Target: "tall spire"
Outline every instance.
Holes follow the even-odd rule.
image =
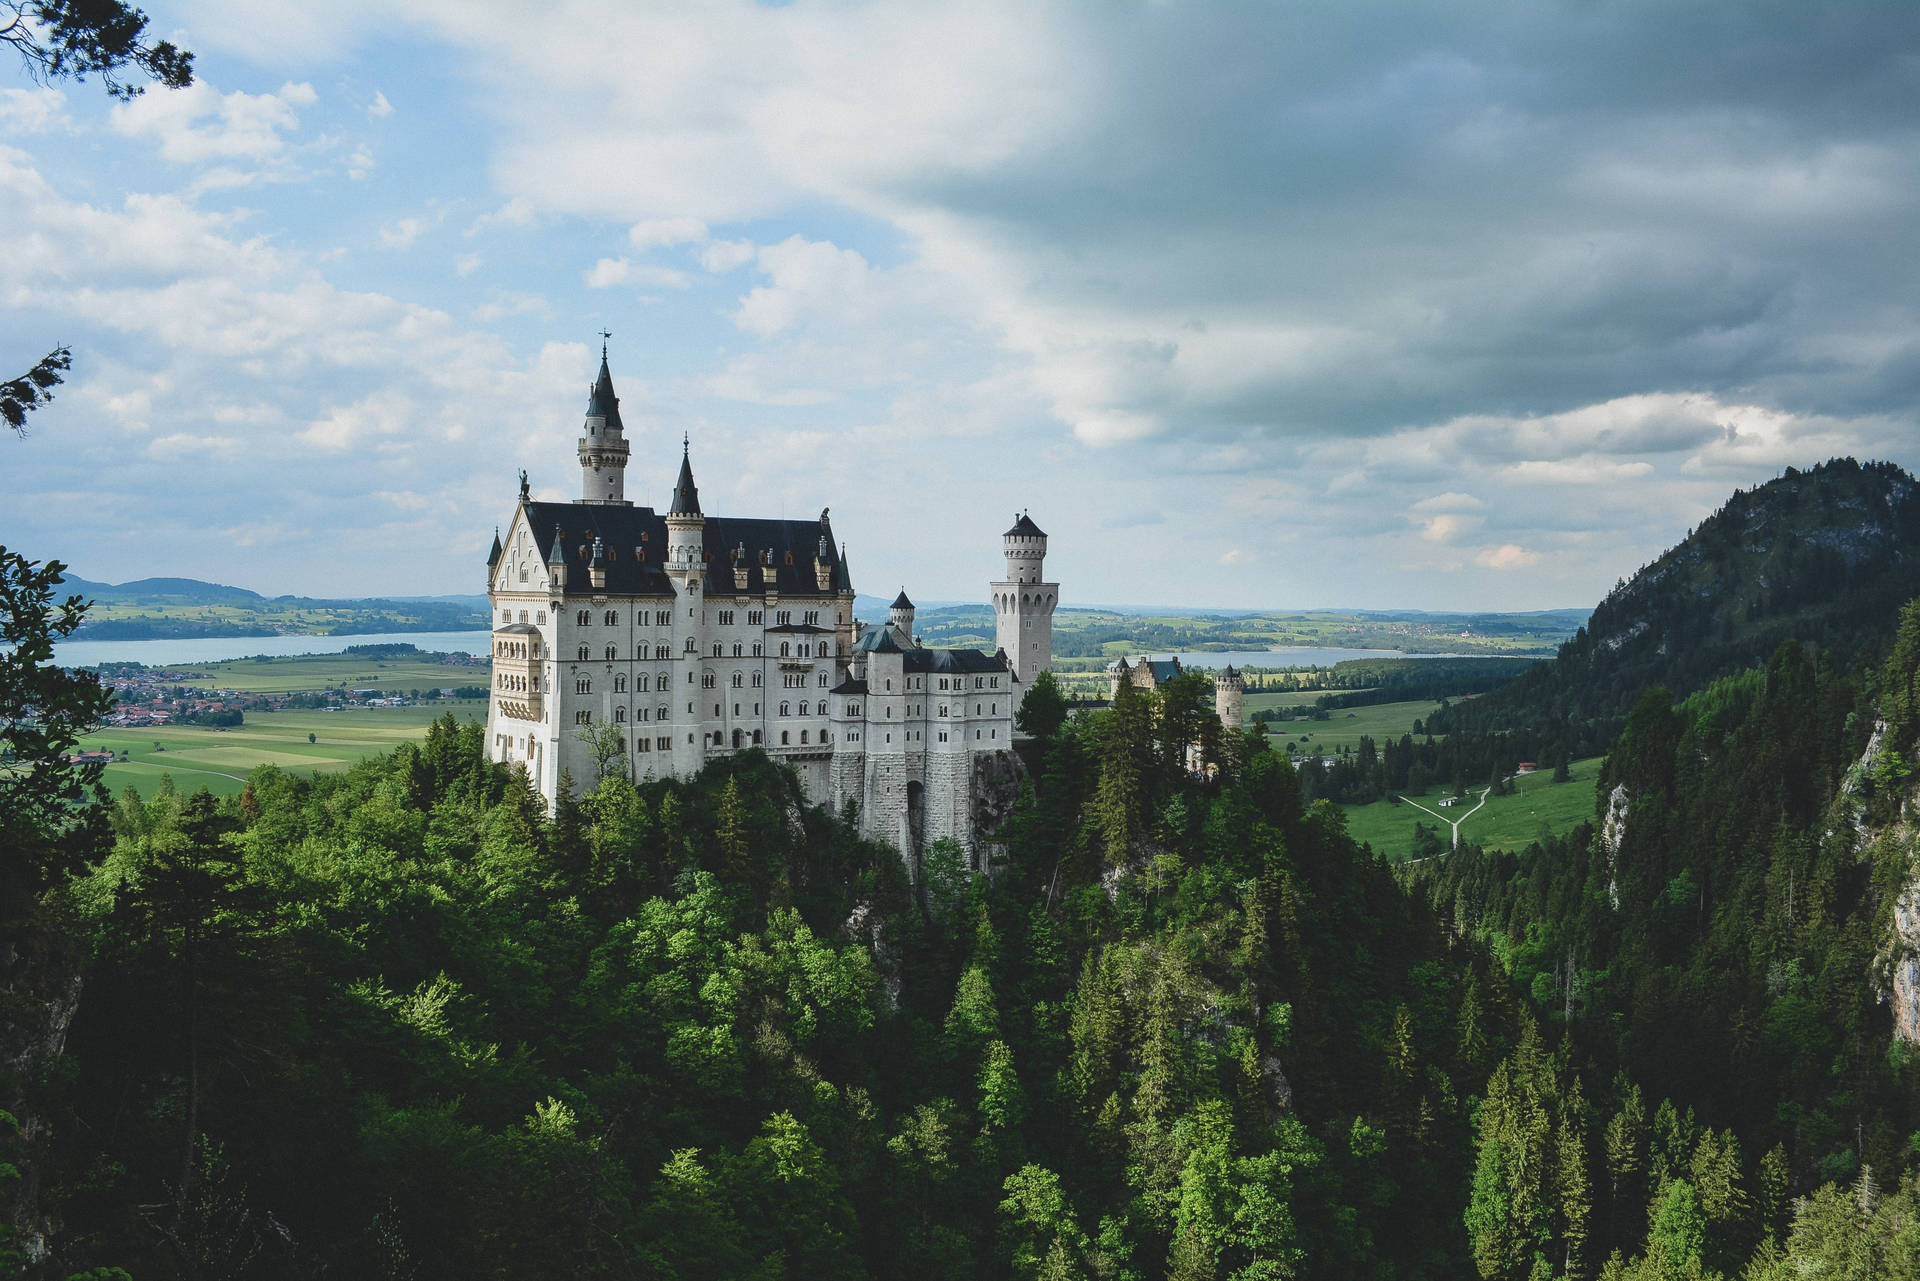
[[[624,472],[630,453],[611,376],[605,339],[611,335],[603,330],[602,362],[595,382],[590,389],[583,432],[578,441],[578,456],[582,471],[581,502],[628,506],[624,497]]]
[[[699,499],[690,464],[690,442],[683,432],[683,457],[678,479],[673,492],[669,515],[701,515]]]
[[[610,432],[623,433],[624,427],[620,417],[618,398],[614,391],[606,347],[603,342],[603,357],[596,381],[590,390],[589,401],[586,412],[588,417],[598,416],[605,418],[605,429]]]

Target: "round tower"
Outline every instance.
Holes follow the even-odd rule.
[[[891,604],[889,611],[889,626],[898,633],[901,645],[909,647],[913,646],[915,607],[903,589]]]
[[[1058,600],[1058,584],[1044,581],[1044,561],[1047,549],[1047,535],[1023,511],[1002,537],[1007,569],[1004,580],[990,584],[996,619],[996,645],[1007,657],[1017,680],[1028,688],[1039,672],[1051,669],[1051,619]]]
[[[624,471],[628,461],[629,449],[619,411],[619,403],[612,384],[605,343],[598,379],[590,390],[583,432],[578,441],[578,456],[582,471],[582,503],[629,505],[624,498]]]
[[[1231,732],[1238,731],[1242,725],[1244,684],[1242,676],[1233,666],[1229,665],[1215,677],[1215,709],[1224,730]]]

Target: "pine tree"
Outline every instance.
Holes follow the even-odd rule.
[[[1643,1180],[1646,1158],[1646,1126],[1643,1097],[1637,1085],[1628,1085],[1621,1097],[1620,1109],[1608,1123],[1605,1134],[1605,1158],[1609,1184],[1608,1218],[1609,1222],[1609,1244],[1619,1250],[1632,1251],[1640,1240],[1637,1222],[1640,1210],[1644,1203]]]
[[[1586,1257],[1592,1210],[1591,1185],[1587,1170],[1587,1155],[1584,1134],[1579,1120],[1580,1100],[1576,1091],[1563,1110],[1560,1128],[1556,1140],[1556,1177],[1561,1236],[1563,1244],[1562,1277],[1576,1280],[1586,1275]]]

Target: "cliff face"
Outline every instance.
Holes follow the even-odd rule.
[[[36,1086],[65,1047],[67,1035],[79,1007],[82,985],[78,954],[64,935],[31,921],[0,941],[0,1107],[18,1121],[20,1152],[5,1154],[20,1171],[17,1181],[0,1185],[0,1220],[15,1229],[15,1244],[32,1264],[44,1260],[57,1225],[39,1203],[40,1181],[35,1155],[48,1139],[48,1124],[36,1100]]]

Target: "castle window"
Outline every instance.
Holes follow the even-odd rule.
[[[824,641],[820,641],[817,647],[817,657],[828,657],[828,644]]]
[[[744,678],[743,672],[738,671],[734,671],[731,676],[731,687],[736,688],[743,688]]]
[[[749,610],[747,620],[749,626],[763,626],[764,612],[757,610]]]
[[[776,612],[776,624],[780,626],[785,626],[790,624],[791,616],[791,611],[783,611]]]
[[[644,737],[640,737],[635,739],[635,745],[634,749],[636,753],[649,752],[651,749],[651,739]]]
[[[591,611],[583,609],[576,612],[576,625],[585,626],[591,626]]]
[[[626,709],[618,707],[614,711],[614,722],[623,724],[626,720]]]
[[[887,691],[891,693],[892,685],[891,678],[886,678],[885,685]]]
[[[667,705],[660,705],[656,710],[655,720],[664,721],[668,720],[670,715],[670,707]],[[662,747],[664,751],[665,743],[663,739]]]
[[[627,681],[625,675],[617,675],[614,679],[614,692],[626,692]]]
[[[758,746],[762,744],[762,731],[756,728],[752,733],[752,741],[753,745]]]
[[[576,694],[587,694],[591,692],[591,684],[589,679],[582,678],[576,680],[575,684],[576,690]]]
[[[782,717],[789,717],[791,704],[784,701],[779,704],[779,709],[778,714]]]
[[[824,671],[818,674],[817,683],[819,687],[824,688],[828,686],[828,674]]]
[[[752,673],[751,682],[752,688],[761,688],[763,684],[763,673],[756,671]]]
[[[713,710],[714,717],[718,718],[722,716],[722,704],[716,703]],[[718,735],[716,735],[716,741],[718,741]]]
[[[654,687],[659,690],[664,692],[668,687],[669,679],[667,671],[663,670],[656,674]]]
[[[741,644],[737,642],[732,645],[732,656],[737,658],[742,656],[743,648]]]
[[[780,646],[780,656],[784,658],[790,656],[790,642],[782,642]]]
[[[941,717],[945,717],[949,715],[949,707],[946,705],[940,705],[939,710],[939,714]]]
[[[580,645],[577,652],[579,661],[590,661],[590,651],[588,646],[584,645]]]
[[[850,717],[859,715],[860,711],[859,705],[848,703],[847,713]]]
[[[790,741],[790,735],[788,731],[781,731],[781,745],[788,745]]]
[[[591,723],[591,711],[582,709],[576,713],[576,724],[581,725],[586,725]]]
[[[503,608],[501,612],[502,622],[511,622],[511,610],[507,608]]]
[[[610,610],[605,612],[604,617],[604,625],[611,627],[618,625],[618,617],[617,612]]]
[[[818,611],[807,611],[804,615],[804,622],[808,625],[818,625]]]
[[[545,625],[547,621],[546,611],[542,610],[537,612],[537,622],[542,625]],[[527,622],[527,616],[526,611],[521,611],[520,616],[520,622]]]
[[[701,687],[704,689],[711,689],[716,687],[716,679],[714,673],[704,673],[701,678]]]
[[[684,652],[691,654],[696,653],[696,640],[692,637],[687,637],[685,641]]]
[[[656,611],[654,621],[656,626],[666,626],[670,624],[671,620],[671,611],[665,610],[660,611]]]
[[[656,645],[654,652],[654,658],[657,660],[666,660],[669,656],[667,645]]]
[[[759,641],[752,644],[752,656],[757,657],[763,656],[763,646]]]
[[[617,648],[610,644],[605,651],[605,660],[608,662],[616,661]]]
[[[809,740],[809,731],[803,729],[800,733],[800,740],[802,745],[808,744]]]
[[[816,715],[825,717],[828,713],[828,706],[825,701],[821,701],[817,704],[816,711]]]
[[[948,735],[945,731],[938,733],[938,741],[944,743],[948,741]]]

